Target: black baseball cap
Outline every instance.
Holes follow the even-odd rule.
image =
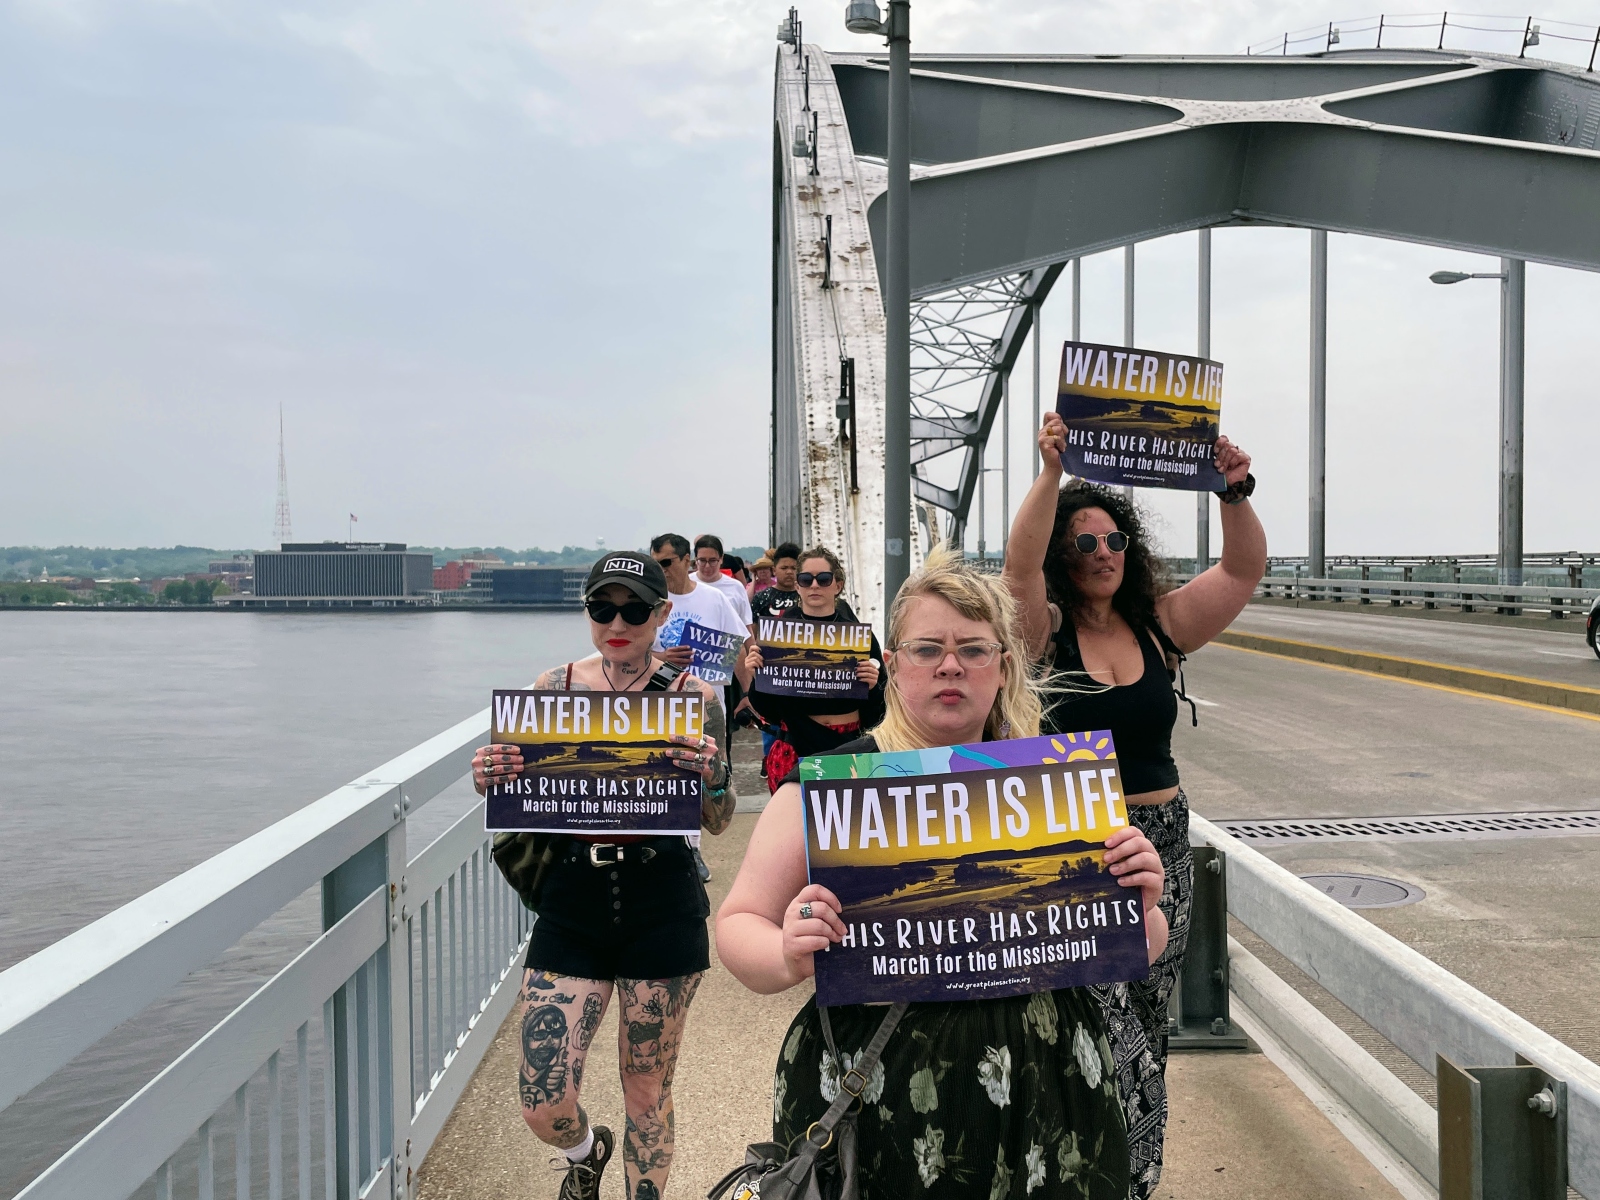
[[[631,551],[609,552],[593,564],[584,586],[583,595],[586,601],[600,588],[609,584],[619,584],[626,587],[641,599],[653,605],[667,599],[669,594],[664,573],[660,565],[650,556]]]

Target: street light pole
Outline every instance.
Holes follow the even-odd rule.
[[[1471,279],[1495,279],[1501,282],[1499,413],[1499,474],[1497,572],[1499,584],[1520,587],[1523,581],[1524,536],[1523,493],[1526,262],[1518,259],[1502,258],[1500,272],[1476,273],[1436,271],[1429,278],[1434,284],[1451,285]]]
[[[911,501],[909,336],[910,271],[909,266],[909,111],[910,105],[909,0],[889,0],[886,31],[890,53],[887,147],[888,188],[887,211],[887,257],[884,288],[886,347],[884,549],[884,614],[886,620],[896,594],[908,575]]]
[[[1526,263],[1521,259],[1502,258],[1501,311],[1500,471],[1498,541],[1499,583],[1520,588],[1523,581],[1523,507],[1524,485],[1523,456],[1524,443],[1525,317]]]
[[[1197,317],[1197,353],[1203,359],[1209,359],[1211,354],[1212,232],[1210,228],[1201,228],[1199,235]],[[1195,573],[1199,574],[1210,567],[1210,494],[1201,490],[1197,495],[1196,553]]]

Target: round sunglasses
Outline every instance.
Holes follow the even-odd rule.
[[[649,620],[655,607],[641,600],[628,601],[620,606],[608,601],[592,600],[585,603],[585,607],[590,619],[597,624],[610,625],[619,614],[627,624],[634,626],[642,626]]]
[[[1096,534],[1085,532],[1077,534],[1074,539],[1074,545],[1081,554],[1087,555],[1095,553],[1099,543],[1103,540],[1108,550],[1113,553],[1120,553],[1126,550],[1130,542],[1130,535],[1120,530],[1102,534]]]
[[[805,587],[816,585],[826,587],[834,583],[835,575],[831,570],[816,573],[802,572],[797,573],[796,580],[799,585]]]

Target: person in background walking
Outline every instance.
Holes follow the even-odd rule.
[[[684,644],[683,627],[691,621],[705,629],[735,634],[748,646],[750,637],[750,621],[734,611],[729,598],[721,588],[700,581],[690,570],[690,543],[682,535],[666,533],[651,540],[651,555],[663,571],[672,603],[671,613],[657,629],[655,648],[669,663],[695,675],[692,648]],[[701,854],[698,834],[691,838],[694,859],[702,880],[709,881],[710,871]],[[725,716],[729,712],[728,685],[719,682],[711,685]],[[731,769],[725,740],[718,750],[722,761]],[[722,580],[719,551],[716,578]]]
[[[1043,722],[1046,733],[1110,728],[1122,773],[1130,820],[1147,835],[1161,855],[1166,880],[1161,905],[1171,932],[1165,953],[1153,963],[1149,980],[1103,989],[1115,1059],[1124,1064],[1135,1031],[1119,1035],[1120,988],[1132,1003],[1121,1010],[1139,1020],[1153,1057],[1148,1067],[1127,1073],[1122,1088],[1128,1114],[1135,1200],[1143,1200],[1159,1181],[1166,1112],[1141,1099],[1155,1093],[1151,1072],[1164,1075],[1168,1000],[1181,968],[1189,924],[1193,868],[1188,836],[1188,804],[1170,746],[1179,703],[1171,685],[1179,662],[1225,629],[1247,604],[1266,568],[1267,538],[1248,500],[1254,488],[1250,456],[1222,436],[1214,445],[1215,464],[1229,485],[1220,495],[1223,547],[1220,562],[1174,591],[1164,587],[1165,570],[1139,510],[1117,490],[1076,479],[1062,486],[1065,427],[1059,414],[1049,413],[1037,438],[1043,467],[1013,521],[1002,578],[1016,599],[1029,653],[1050,669],[1059,696]]]
[[[773,585],[773,561],[770,555],[764,555],[749,566],[750,579],[746,586],[747,594],[752,600],[755,596]]]
[[[857,662],[856,675],[869,688],[866,699],[775,695],[752,689],[752,680],[763,664],[759,641],[749,641],[737,676],[753,708],[768,726],[778,727],[775,739],[765,751],[763,767],[770,791],[775,789],[801,756],[831,753],[834,748],[859,736],[861,730],[875,725],[883,716],[882,650],[874,633],[868,659]],[[800,604],[779,610],[788,618],[828,621],[854,621],[838,597],[844,585],[844,570],[838,558],[826,547],[818,546],[797,557],[800,568],[796,574]]]
[[[1126,1131],[1100,1007],[1085,988],[1004,998],[909,1004],[875,1068],[862,1078],[855,1150],[871,1196],[940,1200],[1126,1200],[1130,1183]],[[899,590],[889,617],[890,655],[886,715],[873,734],[836,747],[838,753],[869,753],[1037,736],[1042,705],[1009,593],[942,549]],[[829,889],[807,882],[806,839],[798,772],[792,772],[761,815],[736,880],[716,919],[719,960],[749,989],[768,996],[802,984],[815,973],[814,955],[844,940],[840,901]],[[773,1092],[773,1140],[784,1147],[797,1145],[840,1092],[840,1073],[857,1061],[884,1018],[884,1007],[859,1004],[829,1007],[828,1016],[842,1064],[828,1054],[814,995],[795,1016],[777,1059]],[[1151,960],[1165,945],[1165,922],[1156,904],[1162,889],[1161,860],[1144,834],[1128,826],[1107,838],[1105,859],[1122,887],[1139,889]]]
[[[708,897],[694,870],[685,838],[637,834],[561,835],[543,890],[525,964],[519,1088],[523,1118],[538,1139],[562,1151],[560,1200],[596,1200],[616,1142],[608,1126],[592,1125],[579,1099],[587,1057],[614,994],[620,1001],[619,1053],[626,1126],[623,1149],[627,1200],[659,1200],[665,1189],[675,1146],[672,1083],[689,1008],[709,962]],[[703,778],[701,825],[716,835],[726,829],[735,811],[728,770],[718,753],[724,722],[709,685],[666,664],[651,648],[654,635],[673,609],[662,570],[646,555],[611,551],[593,565],[583,591],[589,632],[598,654],[540,674],[535,688],[580,691],[676,691],[698,693],[706,700],[704,738],[673,737],[672,763]],[[481,794],[523,772],[522,749],[511,743],[480,747],[471,762],[474,787]]]
[[[724,597],[736,614],[740,616],[749,632],[753,633],[753,619],[748,597],[742,584],[723,572],[724,559],[723,544],[715,535],[702,534],[695,540],[693,547],[696,582],[716,588]]]

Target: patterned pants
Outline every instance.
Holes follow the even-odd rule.
[[[1168,1001],[1179,976],[1187,942],[1193,892],[1193,858],[1188,836],[1188,801],[1181,787],[1175,799],[1161,805],[1128,805],[1131,821],[1148,837],[1161,857],[1166,877],[1159,906],[1169,925],[1169,943],[1153,965],[1147,980],[1091,989],[1101,1004],[1127,1121],[1133,1200],[1145,1200],[1159,1182],[1168,1109],[1164,1076],[1167,1054]]]

